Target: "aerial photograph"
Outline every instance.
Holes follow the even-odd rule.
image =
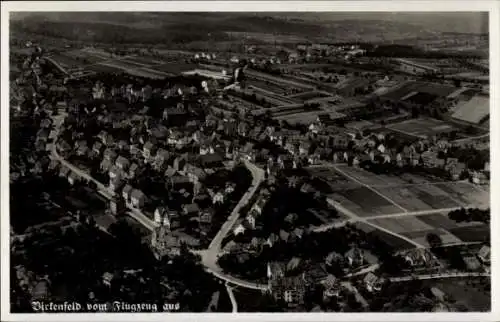
[[[8,36],[9,96],[9,197],[10,249],[8,297],[9,313],[36,313],[255,312],[488,312],[492,310],[490,255],[490,106],[489,12],[49,12],[10,12]]]

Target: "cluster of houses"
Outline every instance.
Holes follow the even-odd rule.
[[[323,301],[327,302],[334,299],[339,303],[346,299],[344,295],[346,291],[352,291],[353,286],[347,287],[341,283],[340,279],[330,272],[330,267],[335,264],[337,260],[343,260],[350,264],[352,269],[358,269],[366,266],[363,254],[359,249],[353,248],[343,256],[334,252],[330,253],[327,257],[324,263],[304,263],[300,258],[296,257],[292,258],[288,263],[278,262],[268,262],[267,267],[268,290],[276,300],[282,300],[290,307],[296,307],[303,304],[307,291],[319,285],[320,285],[323,293]],[[370,271],[362,280],[362,285],[366,291],[373,293],[380,292],[387,280]]]

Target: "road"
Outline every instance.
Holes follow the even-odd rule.
[[[68,168],[74,173],[83,178],[96,184],[100,193],[108,199],[112,199],[114,195],[114,192],[110,191],[107,187],[100,182],[95,179],[87,173],[70,163],[60,156],[58,153],[55,145],[53,145],[52,151],[52,157]],[[128,214],[151,231],[156,227],[158,227],[157,223],[150,219],[140,210],[127,205],[127,207],[129,210]]]
[[[214,252],[218,254],[220,251],[220,247],[223,240],[232,228],[239,217],[239,212],[242,207],[246,205],[253,196],[259,187],[260,183],[264,180],[264,171],[245,159],[244,164],[251,173],[253,178],[252,183],[250,187],[240,200],[231,213],[227,220],[223,225],[210,244],[208,248],[209,252]]]
[[[395,277],[388,278],[392,282],[401,282],[415,280],[419,280],[438,279],[445,278],[468,277],[491,277],[491,273],[479,272],[457,272],[453,273],[428,274],[411,276]]]
[[[229,297],[231,301],[232,307],[232,311],[233,313],[237,313],[238,311],[237,302],[234,295],[232,288],[233,287],[230,287],[228,283],[226,283],[226,287]]]
[[[44,58],[53,64],[54,64],[56,68],[57,68],[63,73],[68,76],[70,76],[70,73],[57,62],[50,57],[46,57]]]
[[[243,160],[244,164],[251,173],[253,178],[251,186],[243,196],[233,210],[227,220],[223,225],[210,244],[208,249],[200,251],[192,251],[201,256],[203,266],[204,264],[206,270],[218,278],[242,287],[261,290],[265,290],[268,288],[266,284],[261,284],[250,282],[225,274],[216,262],[221,251],[221,244],[224,239],[231,230],[239,217],[239,212],[242,207],[246,205],[253,196],[259,187],[260,183],[264,180],[264,171],[247,160]]]

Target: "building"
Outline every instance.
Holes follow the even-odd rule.
[[[377,276],[372,272],[370,272],[364,277],[363,281],[366,289],[370,292],[377,292],[381,290],[383,285],[384,281],[383,279]]]
[[[169,234],[169,229],[164,226],[159,226],[154,229],[152,234],[151,241],[151,247],[156,258],[159,260],[165,256],[176,256],[180,255],[181,247],[180,240],[176,237]]]
[[[272,262],[268,264],[267,273],[269,281],[268,283],[269,289],[273,297],[277,300],[283,300],[290,306],[295,306],[303,304],[306,291],[306,283],[303,276],[286,276],[286,266],[282,263]]]
[[[490,264],[490,253],[491,251],[489,246],[485,245],[483,246],[482,246],[477,255],[477,256],[482,263],[488,265]]]
[[[137,189],[133,189],[131,193],[131,203],[132,207],[139,209],[143,207],[145,202],[146,197],[145,196],[143,192]]]

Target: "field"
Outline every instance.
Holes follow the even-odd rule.
[[[392,91],[390,91],[382,96],[383,98],[387,99],[396,100],[400,100],[404,97],[412,92],[419,92],[431,94],[436,95],[440,97],[444,97],[452,93],[458,89],[452,86],[434,83],[420,82],[415,81],[411,81],[406,83]]]
[[[419,219],[433,227],[448,230],[456,228],[464,227],[482,225],[477,222],[467,222],[457,223],[456,221],[449,219],[447,213],[443,213],[441,214],[431,214],[418,216]]]
[[[377,215],[397,213],[402,212],[402,210],[366,187],[358,187],[360,188],[348,189],[343,189],[328,196],[338,202],[343,206],[354,213],[362,217],[369,217]]]
[[[247,81],[247,85],[251,85],[264,90],[273,92],[274,93],[281,95],[285,95],[287,91],[288,90],[286,86],[282,86],[272,82],[254,79],[251,79]]]
[[[316,92],[305,92],[307,93],[303,93],[291,96],[289,96],[295,98],[293,99],[298,99],[304,102],[310,100],[319,98],[323,98],[328,97],[327,95],[322,93]]]
[[[414,248],[414,245],[402,239],[384,232],[379,230],[374,230],[369,233],[369,234],[378,238],[390,246],[396,251],[406,250]]]
[[[490,227],[487,225],[476,225],[472,226],[454,228],[449,230],[450,232],[465,242],[490,242]]]
[[[437,184],[436,186],[446,192],[451,197],[465,205],[473,205],[482,208],[490,206],[489,192],[486,191],[480,188],[476,187],[469,183],[465,182],[454,182],[456,183]]]
[[[435,229],[430,229],[426,230],[417,230],[409,232],[403,233],[401,234],[420,244],[426,247],[430,247],[430,246],[427,240],[427,235],[430,233],[435,234],[439,236],[441,240],[443,245],[455,244],[462,242],[462,240],[445,230]]]
[[[376,219],[370,220],[370,222],[388,229],[394,232],[399,233],[405,233],[417,231],[422,231],[431,229],[433,227],[420,220],[414,216],[405,216],[403,217],[386,218]]]
[[[409,120],[406,120],[402,122],[390,124],[387,127],[392,130],[416,137],[421,137],[425,138],[441,132],[445,132],[451,131],[455,129],[453,126],[441,121],[433,119],[413,119]]]
[[[429,287],[436,287],[443,291],[448,296],[455,300],[454,306],[464,306],[470,312],[491,311],[491,292],[490,290],[491,282],[488,278],[488,283],[479,283],[482,285],[473,285],[469,282],[480,282],[480,279],[476,278],[467,278],[459,279],[455,278],[453,279],[432,280],[424,281],[424,283],[429,285]]]

